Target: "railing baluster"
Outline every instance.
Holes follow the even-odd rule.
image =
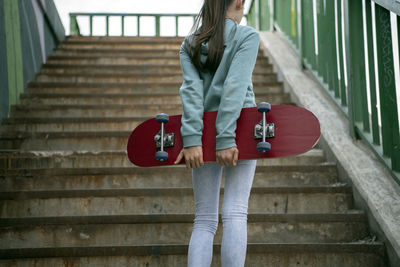
[[[369,75],[370,97],[371,112],[372,134],[372,142],[376,145],[380,145],[380,133],[378,119],[377,101],[376,90],[375,70],[374,47],[373,41],[372,20],[372,16],[371,1],[363,0],[365,2],[366,26],[367,33],[366,35],[368,47],[368,53],[369,69],[368,71]]]
[[[93,34],[93,17],[94,16],[90,15],[90,36],[94,35]]]
[[[384,8],[377,4],[375,6],[376,33],[378,60],[378,64],[381,110],[383,149],[383,154],[391,158],[392,165],[392,169],[396,171],[400,171],[400,151],[399,128],[397,114],[396,91],[394,73],[394,68],[392,42],[390,12]]]
[[[354,123],[359,123],[360,130],[363,130],[368,133],[370,132],[370,128],[368,112],[368,106],[366,90],[365,58],[364,47],[363,19],[362,5],[362,1],[349,1],[348,5],[350,17],[349,18],[349,34],[352,38],[348,37],[350,44],[349,56],[351,57],[351,62],[348,69],[349,75],[349,84],[351,84],[349,94],[349,100],[352,104],[351,109],[353,112]]]
[[[137,35],[139,38],[140,34],[140,17],[138,14],[137,19]]]
[[[109,16],[106,16],[106,36],[109,36]]]
[[[124,25],[125,27],[124,19],[125,21],[125,16],[121,16],[121,36],[125,36],[125,28]]]
[[[155,17],[155,30],[156,36],[160,36],[160,17],[161,16],[157,15]]]
[[[175,21],[176,31],[176,35],[174,36],[178,36],[178,31],[179,33],[178,28],[179,27],[178,24],[179,26],[178,19],[180,17],[177,16],[175,16]]]

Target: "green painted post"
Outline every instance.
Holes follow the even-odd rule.
[[[350,75],[348,81],[351,86],[349,86],[349,102],[351,99],[351,107],[349,104],[349,111],[353,113],[354,126],[355,128],[357,123],[362,123],[362,130],[366,132],[370,132],[367,95],[366,88],[365,60],[364,45],[363,22],[363,15],[362,17],[363,10],[361,1],[349,1],[348,5],[350,17],[348,18],[349,24],[349,32],[350,50],[348,50],[351,58],[349,68],[351,76]]]
[[[160,17],[161,16],[157,15],[155,17],[156,24],[155,22],[155,28],[156,36],[160,36]]]
[[[138,14],[137,19],[137,35],[139,38],[140,34],[140,17]]]
[[[343,16],[344,14],[344,21],[345,41],[345,45],[344,49],[346,50],[346,61],[343,63],[346,64],[347,70],[347,82],[348,80],[347,88],[348,96],[349,94],[348,101],[348,111],[349,125],[350,135],[354,138],[358,138],[355,129],[354,113],[353,108],[352,85],[351,81],[353,73],[351,67],[351,44],[350,39],[351,41],[350,24],[351,18],[349,15],[349,1],[353,0],[342,0],[344,4],[343,5],[344,11]]]
[[[121,36],[124,36],[125,34],[124,35],[125,31],[125,16],[121,16]]]
[[[380,145],[380,132],[378,120],[377,98],[376,93],[375,67],[374,50],[373,38],[371,1],[363,0],[365,3],[366,23],[367,37],[366,35],[368,47],[369,75],[370,93],[371,111],[372,133],[372,142],[376,145]]]
[[[303,15],[303,31],[302,29],[303,34],[304,46],[305,58],[310,66],[310,68],[315,70],[316,68],[315,42],[313,14],[313,2],[311,1],[303,1],[303,9],[302,7]]]
[[[262,20],[263,22],[262,17],[262,6],[261,4],[262,0],[258,0],[258,15],[257,13],[258,17],[258,28],[261,32],[262,28],[262,23],[263,25]]]
[[[4,8],[5,30],[6,39],[7,59],[9,101],[9,108],[11,105],[19,103],[19,94],[23,93],[24,89],[23,78],[23,61],[22,56],[21,37],[21,33],[19,15],[19,10],[18,1],[10,0],[4,0]]]
[[[335,6],[334,1],[330,1],[329,0],[328,5],[326,8],[328,11],[328,15],[327,17],[330,35],[329,33],[329,41],[330,45],[329,54],[329,66],[327,70],[328,74],[329,87],[334,94],[337,99],[339,95],[337,83],[338,85],[338,78],[337,55],[336,45],[335,22]]]
[[[343,0],[338,0],[338,6],[337,4],[338,10],[338,28],[339,48],[339,53],[340,69],[340,73],[341,79],[339,85],[340,89],[338,90],[340,91],[341,105],[344,107],[348,106],[347,105],[347,96],[345,79],[345,75],[344,68],[346,63],[344,59],[344,53],[345,47],[343,47],[342,37],[344,34],[342,28],[343,30],[342,19],[342,4],[341,4]]]
[[[302,0],[298,0],[297,5],[297,15],[298,19],[297,26],[298,37],[299,49],[300,67],[303,69],[305,69],[304,61],[303,56],[304,58],[304,54],[303,47],[304,47],[303,40],[302,26],[303,22],[302,23],[303,18],[302,5]]]
[[[392,166],[392,170],[396,171],[400,171],[400,143],[398,117],[396,98],[396,92],[394,72],[394,68],[391,31],[390,12],[384,8],[375,3],[376,34],[378,61],[378,66],[380,94],[382,128],[383,152],[385,156],[391,157]]]
[[[106,16],[106,36],[109,36],[109,16]]]
[[[93,17],[94,16],[90,15],[90,36],[94,35],[93,34]]]
[[[325,46],[325,39],[326,39],[324,35],[330,33],[325,32],[324,21],[325,23],[323,12],[320,11],[324,8],[320,6],[324,5],[322,0],[317,0],[316,3],[316,9],[317,15],[316,13],[317,21],[317,36],[318,40],[317,44],[318,48],[318,55],[316,56],[317,68],[318,73],[322,79],[325,84],[326,82],[326,76],[325,69],[324,67],[326,63],[325,56],[325,52],[327,48]]]
[[[178,16],[175,16],[175,21],[176,31],[176,35],[174,36],[178,36],[178,34],[179,30],[178,32],[179,27]]]
[[[398,43],[399,51],[400,49],[400,16],[398,13],[397,18],[397,22],[398,38]],[[399,52],[399,63],[400,61],[400,51]]]
[[[72,15],[70,15],[70,35],[78,35],[79,33],[76,16]]]
[[[260,30],[263,31],[269,31],[270,29],[270,25],[269,6],[269,0],[261,0],[260,2],[260,6],[259,10],[260,14],[260,20],[259,18],[260,24]]]

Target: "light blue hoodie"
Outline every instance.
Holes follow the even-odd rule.
[[[190,58],[188,51],[189,47],[188,42],[194,37],[191,35],[187,36],[182,44],[180,51],[180,61],[184,80],[180,89],[180,93],[183,109],[181,133],[183,138],[184,147],[198,146],[202,146],[203,112],[218,110],[216,125],[217,134],[216,139],[216,150],[220,150],[229,148],[236,147],[235,137],[236,125],[237,120],[243,107],[252,107],[256,106],[254,97],[252,81],[252,73],[255,65],[258,52],[260,39],[259,34],[256,30],[250,27],[239,25],[232,19],[225,19],[224,52],[222,59],[215,73],[205,72],[196,69]],[[208,51],[208,43],[203,43],[201,49],[201,62],[206,62]]]

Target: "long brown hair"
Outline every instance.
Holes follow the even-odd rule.
[[[194,38],[190,44],[189,54],[196,68],[205,71],[207,70],[213,72],[217,69],[222,58],[224,50],[224,41],[225,19],[228,7],[235,0],[205,0],[199,14],[196,18],[193,26],[191,32]],[[204,65],[201,62],[201,44],[208,41],[208,55],[207,60]]]

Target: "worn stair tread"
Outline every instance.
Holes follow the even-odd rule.
[[[0,218],[0,227],[9,227],[43,225],[58,225],[101,224],[114,224],[137,223],[192,223],[195,216],[194,213],[175,213],[161,214],[152,213],[150,214],[136,214],[114,215],[97,215],[75,216],[54,216],[32,217],[4,217]],[[248,222],[306,222],[361,222],[365,221],[365,212],[358,210],[348,210],[344,212],[316,213],[248,213]],[[219,221],[222,221],[221,213],[219,213]]]
[[[151,222],[139,223],[89,224],[70,224],[0,227],[0,248],[13,248],[34,246],[39,247],[55,246],[68,246],[135,245],[141,245],[158,243],[167,244],[186,243],[189,239],[193,225],[193,221],[190,222],[171,222],[165,223]],[[283,242],[294,242],[299,243],[320,242],[325,243],[348,242],[365,238],[368,234],[363,221],[337,221],[333,222],[321,221],[299,221],[293,222],[279,221],[248,222],[248,242],[264,242],[268,243]],[[220,242],[222,238],[222,224],[221,220],[213,242]]]
[[[139,196],[159,196],[170,195],[174,196],[185,195],[193,195],[193,187],[151,187],[149,188],[103,188],[99,189],[77,188],[72,189],[36,190],[0,191],[0,199],[3,200],[27,199],[40,198],[68,198],[91,197],[106,197]],[[252,187],[251,192],[253,194],[336,194],[334,193],[348,194],[352,194],[352,187],[344,184],[336,184],[334,185],[310,186],[281,186],[259,187]],[[221,186],[220,191],[222,195],[224,191],[224,186]]]
[[[104,48],[82,49],[61,48],[56,52],[73,52],[72,54],[68,54],[58,53],[52,55],[47,58],[50,59],[59,59],[72,58],[70,59],[79,58],[111,58],[122,57],[126,58],[149,59],[175,59],[179,60],[179,49],[175,50],[159,49],[151,50],[151,51],[143,49],[127,49],[129,48],[121,49]],[[257,54],[257,61],[269,61],[268,57],[261,54]],[[155,54],[157,53],[168,53],[165,55]],[[152,52],[148,54],[139,54],[142,53],[146,53],[147,52]],[[120,54],[125,53],[127,54]]]
[[[170,96],[174,96],[179,97],[179,94],[174,92],[151,92],[145,93],[141,92],[121,93],[88,93],[84,92],[80,93],[75,92],[73,93],[25,93],[21,94],[21,98],[29,98],[46,97],[50,98],[69,97],[133,97],[144,96],[155,97]],[[281,93],[258,92],[257,96],[264,95],[282,95],[282,93]]]
[[[82,175],[89,174],[93,175],[100,174],[106,175],[107,174],[130,174],[148,172],[150,173],[154,171],[162,172],[167,171],[181,171],[188,172],[187,168],[183,165],[162,166],[142,168],[136,167],[133,164],[132,167],[119,167],[75,168],[54,168],[32,169],[0,169],[0,175],[5,176],[19,176],[28,175],[32,176],[37,175]],[[325,162],[320,164],[300,165],[284,165],[286,166],[279,165],[261,166],[257,166],[257,172],[282,171],[314,171],[320,169],[323,171],[332,170],[336,170],[336,164],[331,162]]]
[[[66,77],[70,78],[83,77],[97,77],[101,78],[108,77],[143,77],[150,78],[155,77],[160,78],[161,74],[155,73],[150,73],[146,74],[140,73],[115,72],[111,73],[100,73],[96,72],[90,73],[71,72],[69,73],[40,73],[36,75],[36,77],[40,76],[55,77]],[[173,72],[169,73],[164,73],[162,74],[162,78],[167,78],[177,76],[179,76],[179,78],[182,78],[182,72]],[[258,74],[256,73],[252,75],[254,76],[271,77],[276,77],[276,73],[266,73]]]
[[[140,85],[148,85],[146,86],[153,85],[174,86],[179,89],[182,83],[183,82],[172,82],[168,81],[162,82],[144,81],[142,82],[105,82],[101,83],[91,82],[81,82],[77,83],[73,82],[30,82],[28,85],[29,88],[48,87],[77,87],[81,88],[90,87],[96,87],[100,88],[107,87],[134,87]],[[274,86],[283,84],[280,82],[255,82],[252,84],[256,87],[266,87],[274,85]],[[153,94],[151,93],[142,93],[138,92],[138,94]],[[171,94],[178,95],[178,91],[175,93],[169,93]],[[25,93],[21,95],[23,96],[30,95]],[[269,92],[264,92],[267,93]],[[154,93],[157,94],[159,93]]]
[[[105,122],[103,123],[112,122],[134,122],[132,121],[140,122],[156,117],[154,116],[144,116],[140,115],[138,116],[134,116],[128,117],[124,116],[114,117],[50,117],[46,118],[30,117],[21,117],[7,118],[2,120],[3,124],[7,125],[14,124],[19,124],[21,123],[26,124],[33,123],[37,124],[39,123],[43,124],[54,123],[77,123],[81,122],[90,123],[96,123]],[[168,115],[174,115],[173,113]]]
[[[183,41],[185,39],[181,37],[178,38],[172,37],[166,37],[155,39],[151,37],[147,38],[139,37],[126,37],[122,38],[114,37],[102,38],[90,37],[88,38],[69,38],[64,41],[60,42],[60,45],[67,44],[67,45],[72,44],[94,44],[96,45],[103,44],[147,44],[150,48],[152,45],[163,44],[170,44],[182,46],[181,45]]]
[[[155,251],[159,255],[174,255],[181,254],[186,255],[188,250],[188,244],[150,244],[152,245],[122,246],[95,246],[87,247],[83,246],[77,247],[52,247],[32,248],[0,249],[0,259],[25,258],[63,257],[67,257],[72,255],[75,257],[96,256],[117,255],[154,255]],[[383,257],[384,253],[384,246],[382,242],[365,242],[361,240],[360,242],[336,243],[247,243],[247,253],[278,253],[282,254],[305,253],[355,253],[359,252],[376,254]],[[214,250],[217,254],[220,250],[221,244],[214,243]]]
[[[48,63],[43,64],[42,72],[40,73],[48,73],[43,71],[43,70],[60,69],[64,69],[76,71],[77,69],[81,70],[86,69],[87,72],[83,73],[93,73],[93,71],[101,71],[99,72],[111,71],[113,72],[117,70],[126,73],[140,73],[144,75],[148,74],[153,73],[161,75],[172,73],[177,73],[182,74],[181,70],[181,66],[171,67],[166,68],[155,64],[143,65],[140,66],[132,64],[131,65],[127,64],[114,64],[111,69],[110,66],[94,64],[87,63],[85,64],[70,64],[52,63],[46,62]],[[266,70],[256,67],[255,66],[253,74],[264,74]],[[145,67],[150,67],[163,69],[163,71],[153,71],[149,72],[149,70]],[[266,65],[261,68],[268,68],[268,69],[272,68],[272,65]]]
[[[52,104],[34,104],[20,105],[22,104],[12,106],[12,110],[19,111],[26,111],[43,110],[66,109],[98,109],[102,110],[107,109],[121,109],[123,110],[128,108],[143,109],[158,109],[161,107],[150,104],[138,103],[133,107],[129,104],[58,104],[60,105]],[[179,108],[179,109],[183,106],[180,104],[171,104],[165,103],[167,104],[163,104],[163,108],[168,109]]]
[[[80,54],[68,55],[59,54],[57,55],[52,55],[48,57],[48,60],[65,60],[72,59],[70,60],[77,59],[100,59],[113,58],[136,59],[140,59],[149,60],[156,59],[175,60],[179,61],[179,50],[176,50],[176,55],[142,55],[128,54],[126,55],[113,53],[93,54],[84,53]],[[256,64],[260,64],[260,63],[264,64],[269,62],[269,59],[267,57],[259,56],[258,55]]]
[[[0,140],[10,140],[17,139],[36,138],[48,139],[53,138],[69,138],[90,137],[129,137],[131,131],[95,131],[79,132],[75,131],[69,132],[64,131],[60,132],[34,132],[12,131],[0,133]]]

